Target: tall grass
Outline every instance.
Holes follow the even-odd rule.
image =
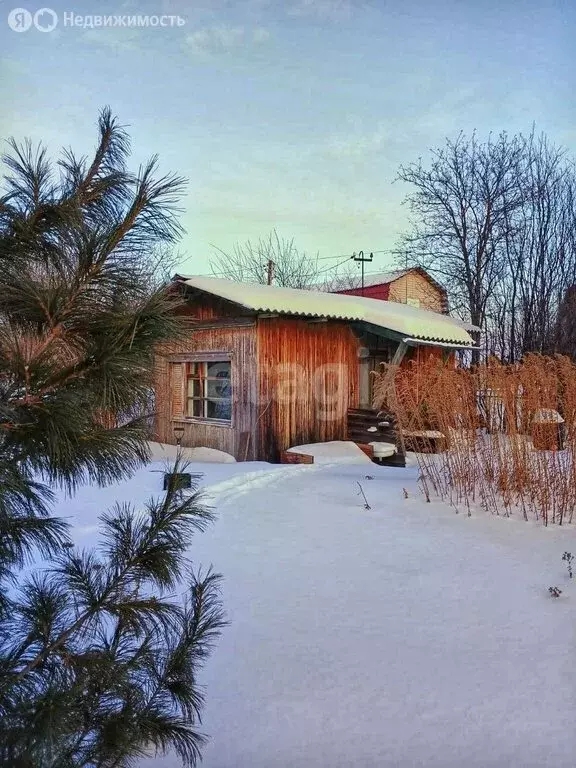
[[[471,513],[476,506],[496,515],[515,516],[541,521],[544,525],[572,523],[576,504],[576,365],[568,358],[560,356],[548,357],[531,353],[519,364],[507,366],[494,359],[474,370],[455,369],[454,364],[433,359],[393,369],[388,365],[376,375],[374,407],[393,409],[407,447],[417,450],[421,485],[426,498],[437,497],[450,503],[456,510]]]

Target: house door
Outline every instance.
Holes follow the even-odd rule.
[[[376,354],[371,354],[367,357],[360,360],[359,390],[360,398],[360,408],[372,408],[373,401],[374,379],[372,372],[381,372],[381,364],[389,362],[390,356],[388,352],[380,352]]]

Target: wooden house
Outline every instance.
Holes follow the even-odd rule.
[[[420,308],[442,313],[448,313],[448,302],[446,289],[435,280],[427,271],[420,267],[413,267],[405,269],[365,275],[363,290],[359,285],[344,287],[336,284],[331,288],[331,292],[397,302]]]
[[[236,283],[218,278],[175,276],[172,288],[181,292],[185,301],[181,309],[190,328],[183,339],[157,351],[156,376],[156,438],[164,443],[176,443],[174,428],[183,429],[182,445],[214,447],[242,459],[276,460],[280,452],[294,445],[348,438],[348,415],[352,409],[371,408],[371,370],[377,369],[380,363],[433,354],[449,354],[451,350],[469,348],[474,344],[464,325],[448,316],[389,301],[255,284]]]

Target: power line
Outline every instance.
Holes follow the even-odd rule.
[[[320,257],[316,261],[343,259],[338,263],[324,268],[317,273],[320,274],[337,269],[348,261],[353,259],[357,254],[353,253],[351,254],[342,254]],[[229,273],[225,272],[211,272],[195,275],[201,277],[229,277]],[[370,251],[374,254],[391,253],[397,253],[399,252],[389,249],[382,250]],[[383,269],[375,270],[376,271],[365,272],[366,275],[382,273]],[[265,268],[266,264],[262,267]]]
[[[352,258],[355,263],[360,263],[361,267],[361,292],[364,296],[365,280],[365,273],[364,264],[372,262],[374,257],[374,253],[370,251],[370,255],[365,257],[362,249],[357,256],[355,252]]]
[[[321,257],[317,257],[314,261],[319,261],[339,259],[343,259],[345,260],[354,258],[355,253],[351,253],[349,254],[339,254]],[[230,274],[226,272],[211,272],[209,273],[201,274],[196,276],[209,277],[225,277]],[[391,249],[384,250],[370,251],[374,254],[391,253],[397,253],[399,252]],[[338,264],[333,267],[329,267],[326,269],[337,268]],[[311,256],[311,261],[314,260]],[[265,264],[263,268],[265,268]]]
[[[366,276],[379,274],[386,273],[386,270],[378,269],[380,270],[369,271],[365,272],[365,274]],[[393,272],[396,270],[389,270],[389,272]]]
[[[329,259],[334,258],[352,258],[357,254],[354,253],[350,254],[341,254],[336,256],[324,257],[319,257],[318,261],[319,260]],[[389,253],[395,253],[395,251],[390,249],[382,250],[370,251],[374,254]]]
[[[343,258],[346,256],[350,256],[351,258],[351,255],[347,255],[341,254],[340,255],[336,255],[320,257],[317,258],[316,261],[328,260],[331,259]]]
[[[349,261],[352,257],[353,256],[347,256],[344,260],[335,265],[332,265],[319,271],[317,274],[322,274],[328,271],[334,270],[338,268],[340,266]]]

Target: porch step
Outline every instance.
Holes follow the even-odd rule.
[[[354,442],[367,443],[374,441],[378,441],[396,443],[396,433],[392,430],[381,430],[375,433],[359,429],[358,430],[352,429],[348,429],[347,439]]]
[[[347,420],[347,439],[357,443],[369,443],[375,441],[389,442],[397,445],[397,453],[392,457],[387,458],[378,462],[388,465],[399,466],[405,466],[405,456],[398,451],[398,445],[394,419],[392,415],[365,408],[348,409]],[[386,427],[381,424],[387,422]]]

